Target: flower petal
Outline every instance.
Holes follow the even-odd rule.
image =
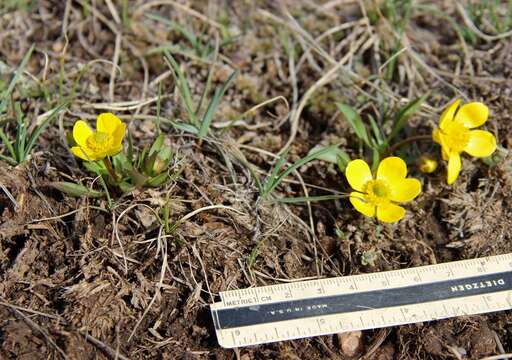
[[[123,148],[122,144],[120,144],[116,147],[112,147],[114,148],[109,149],[109,151],[105,153],[105,156],[113,156],[117,154],[123,150]]]
[[[486,157],[491,155],[496,149],[496,139],[493,134],[487,131],[481,130],[471,130],[470,135],[469,141],[464,150],[466,152],[472,156],[477,157]]]
[[[439,128],[444,129],[448,123],[454,119],[454,116],[456,111],[459,106],[460,102],[460,99],[457,99],[450,105],[444,110],[440,117]]]
[[[97,118],[96,129],[97,131],[109,134],[113,134],[116,129],[122,124],[122,121],[115,115],[111,113],[101,113]]]
[[[386,181],[391,188],[401,181],[406,178],[407,172],[407,167],[405,162],[401,158],[397,157],[387,157],[381,161],[378,167],[377,172],[376,178],[382,180]]]
[[[447,182],[449,185],[455,182],[460,172],[461,168],[461,161],[460,154],[453,152],[452,152],[449,157],[448,163],[447,176]]]
[[[361,192],[364,191],[364,185],[369,181],[373,179],[370,169],[367,163],[364,160],[358,159],[349,162],[346,168],[345,173],[347,179],[350,185],[353,189]]]
[[[435,129],[433,132],[432,137],[433,137],[433,141],[437,143],[441,146],[442,156],[443,160],[448,160],[449,156],[449,148],[447,147],[445,139],[443,135],[439,129]]]
[[[86,146],[86,141],[89,136],[92,135],[93,131],[92,130],[85,121],[81,120],[79,120],[75,122],[73,129],[73,137],[76,143],[80,146]]]
[[[349,199],[352,204],[356,210],[365,215],[369,217],[373,217],[375,214],[375,205],[366,200],[365,195],[358,192],[351,192],[349,196]]]
[[[460,107],[460,108],[455,116],[455,121],[463,123],[467,128],[475,128],[482,125],[486,122],[488,117],[489,111],[488,107],[482,103],[478,102],[471,102]]]
[[[405,213],[405,209],[402,207],[392,203],[393,202],[388,202],[383,204],[379,204],[377,207],[377,219],[381,221],[390,223],[398,221],[404,217]]]
[[[121,123],[114,131],[112,134],[113,138],[113,144],[117,147],[121,144],[125,135],[127,125],[123,123]]]
[[[93,155],[92,153],[87,152],[86,148],[78,146],[74,146],[69,150],[76,156],[84,160],[88,161],[92,161],[96,160]]]
[[[390,200],[397,202],[407,202],[412,200],[420,194],[421,190],[421,183],[419,180],[412,178],[404,179],[397,183],[395,183],[391,190]]]

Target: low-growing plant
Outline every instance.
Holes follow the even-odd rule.
[[[99,176],[102,181],[104,192],[91,192],[89,188],[79,184],[59,182],[51,185],[73,196],[90,196],[95,197],[106,196],[110,199],[109,188],[119,193],[128,193],[137,188],[162,186],[172,178],[169,168],[174,157],[170,146],[165,145],[165,136],[161,134],[157,136],[153,143],[138,151],[134,149],[130,133],[128,137],[128,145],[126,151],[123,142],[126,132],[126,125],[118,117],[111,113],[102,113],[97,117],[96,130],[91,129],[85,121],[79,119],[75,124],[73,130],[73,136],[76,146],[71,147],[71,153],[85,161],[84,167]]]
[[[204,111],[202,107],[203,102],[207,95],[209,88],[213,66],[210,70],[207,82],[200,100],[195,106],[191,93],[188,81],[180,66],[169,52],[165,49],[165,59],[171,70],[177,83],[178,90],[184,103],[188,118],[186,122],[176,122],[171,124],[177,129],[197,135],[199,139],[203,139],[209,132],[213,118],[223,96],[229,86],[237,76],[238,70],[233,71],[226,81],[220,87],[216,88],[213,95]]]
[[[0,143],[4,144],[7,151],[0,155],[0,159],[5,161],[12,165],[17,165],[27,160],[37,142],[42,132],[47,128],[50,123],[61,111],[67,107],[67,103],[64,103],[54,108],[44,117],[40,123],[31,124],[21,109],[21,105],[18,102],[14,104],[14,111],[16,115],[15,126],[13,131],[15,134],[14,139],[10,139],[9,135],[4,130],[5,126],[0,127]]]

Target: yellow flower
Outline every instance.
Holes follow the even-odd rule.
[[[452,184],[457,178],[461,169],[461,162],[460,153],[465,152],[474,157],[486,157],[492,154],[496,148],[496,140],[493,134],[487,131],[481,130],[470,130],[484,124],[487,120],[489,112],[488,107],[482,103],[478,102],[472,102],[459,107],[460,100],[456,100],[441,114],[439,128],[433,129],[433,140],[441,145],[442,155],[443,159],[448,161],[448,166],[447,183]]]
[[[425,154],[421,156],[418,160],[418,167],[421,172],[429,174],[434,172],[437,168],[438,164],[437,160],[433,157]]]
[[[413,200],[421,191],[421,184],[417,179],[411,178],[406,178],[407,172],[407,167],[404,161],[398,157],[388,157],[380,162],[375,179],[373,177],[368,165],[364,160],[358,159],[349,162],[345,171],[346,177],[350,185],[355,191],[350,193],[350,201],[356,210],[367,216],[372,217],[376,215],[377,219],[386,222],[396,222],[403,218],[405,214],[405,209],[395,203],[407,202]]]
[[[78,146],[71,147],[71,150],[73,154],[82,159],[92,161],[100,160],[106,157],[115,155],[123,149],[122,141],[125,134],[126,126],[118,117],[111,113],[102,113],[97,118],[96,127],[96,131],[92,130],[84,120],[78,120],[75,124],[73,130],[73,137]]]

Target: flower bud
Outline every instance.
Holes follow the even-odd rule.
[[[154,174],[159,174],[166,169],[168,165],[168,161],[167,161],[159,156],[157,156],[154,162],[152,171],[153,169]]]
[[[437,168],[438,167],[438,163],[436,159],[430,155],[423,155],[419,158],[418,163],[418,167],[421,172],[430,174],[434,172]]]

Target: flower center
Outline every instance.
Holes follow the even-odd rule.
[[[94,133],[87,138],[86,143],[88,148],[95,153],[100,153],[108,151],[112,146],[113,142],[113,138],[110,134],[102,132],[95,131]]]
[[[464,126],[464,125],[454,121],[450,122],[442,132],[446,138],[447,145],[453,150],[460,153],[464,150],[469,141],[470,135],[470,130]]]
[[[368,200],[373,203],[381,203],[387,201],[390,194],[390,190],[388,185],[385,181],[377,179],[378,180],[371,180],[366,183],[364,189],[367,196]]]

